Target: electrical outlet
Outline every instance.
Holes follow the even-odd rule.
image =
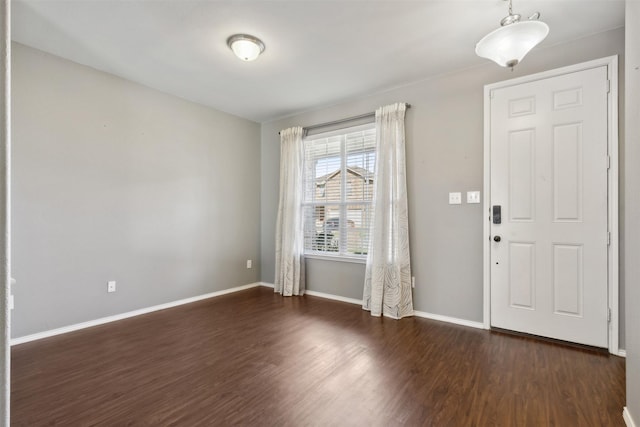
[[[415,288],[415,276],[412,276],[411,281],[412,288]]]
[[[108,281],[107,292],[109,293],[116,292],[116,281]]]
[[[251,261],[250,259],[246,261],[246,267],[247,269],[251,269],[252,267],[252,259]]]

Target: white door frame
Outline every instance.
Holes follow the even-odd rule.
[[[490,125],[491,121],[491,105],[490,101],[491,91],[498,89],[590,69],[607,65],[609,83],[608,106],[608,149],[610,165],[608,172],[608,230],[610,234],[610,244],[608,248],[608,295],[610,314],[611,314],[608,332],[608,348],[610,353],[620,355],[619,342],[619,252],[618,212],[619,208],[618,191],[618,55],[607,57],[539,73],[487,85],[484,88],[484,185],[483,254],[483,287],[484,291],[483,314],[484,329],[490,329],[491,321],[490,302],[491,282],[490,253],[491,247],[490,243],[491,175],[490,147],[491,141]]]
[[[11,318],[9,306],[11,275],[11,259],[10,254],[11,244],[11,223],[10,219],[11,209],[11,51],[11,0],[0,0],[0,116],[0,258],[0,425],[10,425],[10,359],[11,353],[10,346]]]

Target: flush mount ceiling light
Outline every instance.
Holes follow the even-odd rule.
[[[231,36],[227,40],[227,44],[237,57],[244,61],[254,61],[265,49],[265,45],[261,40],[253,36],[245,34],[236,34]]]
[[[509,67],[513,70],[514,66],[521,62],[525,55],[545,38],[549,31],[548,25],[538,20],[540,15],[537,11],[529,17],[527,21],[520,21],[521,16],[512,12],[512,1],[509,0],[508,10],[510,14],[500,21],[501,27],[493,31],[487,35],[477,43],[475,51],[477,55],[491,60],[504,67]]]

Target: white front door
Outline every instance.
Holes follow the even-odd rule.
[[[608,213],[607,182],[608,157],[607,100],[608,94],[607,66],[600,67],[493,90],[490,101],[491,220],[490,233],[491,326],[600,347],[608,346]]]

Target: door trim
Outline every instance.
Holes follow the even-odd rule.
[[[610,234],[610,244],[608,248],[608,306],[611,311],[611,317],[608,330],[608,348],[610,353],[619,355],[619,232],[618,228],[619,202],[619,194],[618,181],[619,175],[618,144],[618,55],[607,57],[547,71],[491,84],[484,86],[484,164],[483,249],[483,324],[485,329],[491,329],[491,320],[490,303],[491,299],[490,250],[490,240],[491,174],[490,147],[491,138],[490,127],[491,120],[490,97],[493,90],[600,67],[606,65],[608,79],[610,83],[609,94],[607,99],[608,115],[607,121],[608,131],[608,151],[610,159],[610,166],[608,172],[608,226]]]

